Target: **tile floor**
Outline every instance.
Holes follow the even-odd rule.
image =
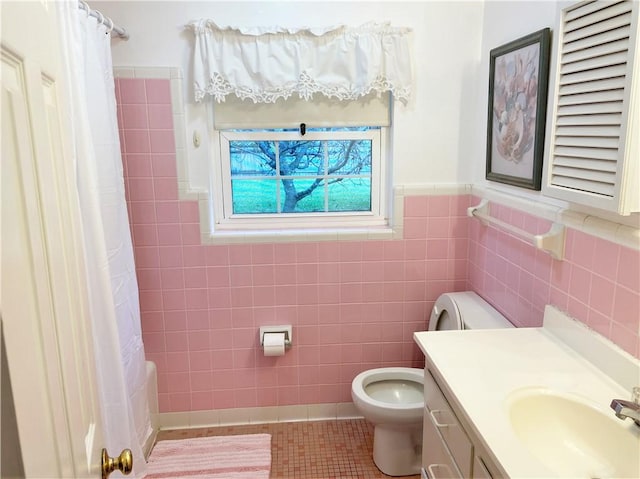
[[[176,439],[208,436],[267,433],[272,435],[272,456],[271,479],[354,479],[375,479],[392,477],[380,472],[372,461],[373,427],[363,419],[262,424],[161,431],[158,436],[158,440]],[[407,479],[420,479],[419,475],[405,477]]]

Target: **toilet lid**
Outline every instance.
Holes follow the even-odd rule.
[[[448,294],[443,294],[437,299],[432,311],[428,329],[429,331],[452,330],[461,330],[463,329],[461,316],[456,304]]]

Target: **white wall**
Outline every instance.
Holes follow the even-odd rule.
[[[519,0],[513,1],[503,1],[487,0],[485,4],[482,31],[482,54],[478,76],[481,89],[484,93],[477,108],[482,109],[482,119],[478,126],[484,133],[483,141],[486,145],[489,67],[490,51],[511,41],[547,27],[551,28],[552,44],[551,57],[556,46],[555,29],[560,3],[554,0],[532,1]],[[473,177],[474,183],[489,185],[493,188],[521,196],[540,198],[540,193],[530,191],[486,181],[485,176],[486,153],[483,148],[482,153],[483,162],[479,159],[473,163],[474,171]],[[546,202],[559,203],[546,198]],[[548,115],[547,123],[551,123]]]
[[[477,81],[481,59],[483,2],[479,1],[375,2],[311,2],[307,1],[285,2],[279,1],[243,2],[182,2],[111,1],[107,2],[91,2],[91,6],[110,17],[130,33],[130,39],[112,41],[114,66],[158,66],[183,68],[186,84],[190,86],[191,34],[182,27],[192,19],[213,18],[217,24],[307,26],[322,26],[340,23],[358,25],[371,21],[387,21],[396,26],[408,26],[414,30],[415,68],[415,94],[407,106],[396,104],[394,123],[394,184],[469,183],[473,181],[473,170],[469,168],[469,162],[484,162],[484,132],[479,126],[484,114],[476,107],[486,101],[486,82]],[[188,111],[188,128],[203,128],[202,109],[189,106]],[[190,152],[195,168],[207,161],[207,152],[201,148]],[[201,180],[205,175],[191,173],[192,178]],[[189,86],[185,99],[192,104]]]
[[[552,29],[552,73],[556,46],[555,30],[560,8],[576,2],[572,0],[442,0],[368,2],[364,1],[216,1],[91,1],[91,6],[113,19],[130,33],[129,41],[115,39],[112,44],[114,66],[123,67],[180,67],[185,77],[184,96],[187,112],[187,139],[191,138],[195,129],[206,136],[206,116],[204,106],[193,104],[191,82],[192,33],[183,27],[190,21],[201,18],[211,18],[219,24],[243,25],[324,26],[338,24],[360,25],[371,21],[413,28],[415,86],[414,94],[408,105],[396,104],[394,115],[393,152],[393,185],[467,184],[472,183],[515,196],[564,208],[568,203],[543,196],[538,192],[485,181],[488,86],[490,50],[545,27]],[[187,141],[190,186],[196,190],[207,190],[208,167],[211,157],[206,140],[198,150]],[[591,212],[598,216],[625,223],[627,219],[602,212]],[[634,215],[631,226],[640,221],[639,215]],[[590,212],[573,204],[572,209]]]

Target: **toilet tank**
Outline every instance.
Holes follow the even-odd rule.
[[[434,308],[434,312],[437,308],[439,315],[443,314],[442,311],[446,311],[450,316],[454,316],[458,315],[464,329],[488,329],[509,328],[514,327],[505,317],[482,298],[473,291],[464,292],[446,293],[440,296],[436,302]]]
[[[462,322],[465,329],[484,329],[507,328],[512,328],[513,324],[508,321],[505,317],[486,301],[474,292],[469,291],[467,292],[452,293],[461,315]]]

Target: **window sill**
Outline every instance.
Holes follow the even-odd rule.
[[[267,230],[219,230],[203,235],[202,240],[204,244],[272,243],[311,241],[336,241],[359,240],[386,240],[402,238],[402,232],[387,226],[382,227],[342,228],[312,229],[289,229]]]

